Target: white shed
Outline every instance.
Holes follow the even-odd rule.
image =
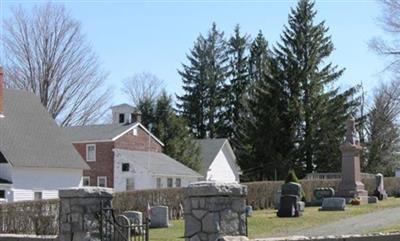
[[[236,157],[230,144],[227,139],[202,139],[197,141],[200,148],[201,168],[200,172],[206,179],[211,181],[230,182],[240,182],[240,177],[241,171],[237,163]]]

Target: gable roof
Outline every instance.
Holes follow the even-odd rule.
[[[85,169],[89,169],[88,165],[86,164],[66,137],[61,129],[42,105],[37,97],[33,94],[25,91],[4,89],[4,118],[0,118],[0,151],[9,164],[14,167],[34,167],[57,168]]]
[[[219,138],[221,139],[199,139],[195,141],[199,145],[200,149],[201,169],[200,173],[204,175],[206,175],[208,169],[216,157],[218,153],[223,147],[224,145],[228,140],[224,138]]]
[[[202,175],[196,172],[190,168],[163,153],[156,152],[134,151],[119,149],[114,149],[114,150],[120,158],[131,161],[145,169],[155,175],[174,176],[184,176],[199,177],[203,177]]]
[[[87,142],[94,141],[92,142],[101,141],[114,141],[123,135],[131,130],[136,127],[140,127],[142,129],[148,134],[163,147],[165,145],[149,131],[140,123],[133,123],[131,124],[110,124],[96,125],[78,126],[74,126],[64,127],[64,132],[66,136],[68,136],[69,140],[74,143],[79,142]]]

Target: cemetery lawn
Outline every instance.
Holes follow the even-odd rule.
[[[347,205],[345,211],[322,212],[318,211],[319,207],[306,207],[305,211],[302,217],[298,218],[278,218],[276,215],[276,210],[271,209],[254,211],[253,216],[248,219],[249,238],[259,238],[277,235],[284,235],[289,230],[300,230],[315,227],[324,224],[336,221],[340,219],[351,217],[358,215],[369,213],[387,208],[400,207],[400,199],[390,198],[377,204],[370,204],[355,206]],[[150,240],[155,241],[183,241],[184,227],[184,220],[174,220],[172,223],[172,227],[168,228],[150,229]],[[397,229],[400,230],[400,223],[396,226],[392,227],[387,227],[388,231]]]

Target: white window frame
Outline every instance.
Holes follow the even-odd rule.
[[[180,178],[176,178],[175,181],[175,187],[183,187],[182,186],[182,179]],[[177,185],[178,179],[179,181],[179,186]]]
[[[7,197],[7,190],[3,189],[0,189],[0,191],[3,191],[4,193],[4,198],[1,198],[0,196],[0,200],[5,200]]]
[[[174,182],[173,178],[167,178],[167,188],[173,188],[174,186]],[[171,184],[169,187],[169,182],[171,179]]]
[[[97,186],[100,187],[99,182],[100,184],[100,179],[104,179],[105,181],[105,186],[103,187],[107,187],[107,176],[98,176],[97,179]]]
[[[157,177],[156,180],[156,188],[162,188],[162,178],[161,177]]]
[[[132,191],[136,189],[135,185],[136,187],[135,179],[133,178],[126,178],[126,184],[125,182],[126,186],[125,188],[127,192],[128,191]],[[133,180],[133,189],[128,189],[128,186],[129,180]]]
[[[87,179],[88,181],[88,185],[87,186],[88,186],[92,185],[90,183],[90,176],[83,176],[82,179],[82,186],[85,186],[87,185],[84,185],[84,180]]]
[[[96,144],[86,144],[86,161],[89,162],[95,162],[96,160]],[[89,147],[94,147],[94,158],[93,160],[89,160]]]

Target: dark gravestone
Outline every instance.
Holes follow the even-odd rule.
[[[283,185],[282,184],[281,190],[281,194],[282,196],[287,195],[293,195],[301,197],[302,193],[302,188],[300,184],[298,183],[290,182]]]
[[[279,208],[277,214],[278,217],[297,217],[301,215],[301,213],[304,209],[304,203],[300,201],[302,197],[302,188],[300,184],[292,182],[290,182],[283,185],[282,184],[281,191],[281,195]]]
[[[299,209],[299,196],[293,195],[283,195],[281,198],[280,203],[280,207],[277,213],[277,216],[280,217],[297,217],[301,215],[301,213]]]
[[[328,188],[324,187],[326,188],[318,188],[313,191],[313,199],[310,204],[310,205],[315,206],[321,206],[324,198],[328,198],[333,197],[335,196],[335,192],[333,188]]]
[[[378,173],[375,177],[376,177],[376,187],[374,192],[374,196],[375,196],[380,200],[386,199],[388,195],[387,194],[384,188],[384,176],[382,174]]]

